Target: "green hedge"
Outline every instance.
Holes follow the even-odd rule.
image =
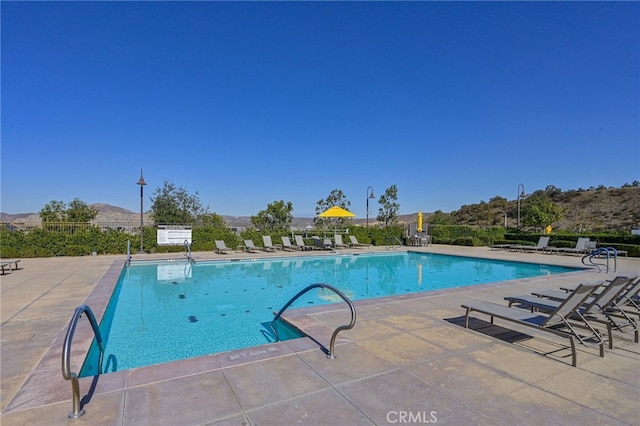
[[[449,225],[429,225],[429,233],[434,244],[447,244],[471,246],[489,246],[504,240],[504,227],[493,227],[477,228],[469,226]]]
[[[93,251],[99,254],[127,254],[127,240],[131,242],[132,252],[138,252],[140,245],[140,236],[121,230],[102,230],[97,227],[78,228],[73,232],[65,232],[58,230],[45,230],[38,228],[30,230],[14,230],[0,229],[0,258],[17,258],[90,255]],[[448,225],[429,225],[429,233],[434,244],[450,244],[468,246],[489,246],[495,244],[506,244],[535,245],[542,234],[532,234],[512,232],[506,233],[503,227],[480,227]],[[262,233],[252,228],[244,230],[239,236],[228,228],[209,226],[195,226],[192,230],[193,243],[191,248],[193,252],[215,250],[215,240],[223,240],[229,248],[238,248],[244,239],[250,239],[258,246],[263,246]],[[402,225],[364,227],[351,225],[347,229],[349,234],[356,236],[361,244],[387,245],[391,241],[402,240],[405,231]],[[628,256],[640,257],[640,235],[594,234],[592,235],[579,235],[597,241],[597,247],[610,247],[628,252]],[[144,229],[144,251],[161,253],[185,251],[184,246],[157,246],[157,228],[150,226]],[[549,245],[557,247],[574,247],[579,236],[566,233],[552,234]],[[274,244],[281,244],[281,236],[291,236],[290,230],[270,233]],[[333,235],[333,230],[314,229],[308,232],[308,235]],[[306,243],[311,245],[311,240],[307,237]],[[348,243],[348,235],[342,238]]]

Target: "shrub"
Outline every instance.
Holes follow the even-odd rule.
[[[468,246],[478,246],[482,245],[478,239],[471,237],[457,237],[459,238],[454,239],[452,243],[453,245]]]

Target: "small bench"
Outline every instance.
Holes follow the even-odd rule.
[[[18,270],[18,264],[21,260],[2,260],[0,263],[1,274],[4,275],[6,270],[8,269],[9,271],[14,270]]]

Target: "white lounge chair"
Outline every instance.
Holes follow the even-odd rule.
[[[282,245],[284,250],[286,251],[303,250],[303,248],[297,245],[294,246],[291,242],[290,238],[287,236],[283,236],[281,237],[282,241]]]
[[[587,250],[586,246],[588,241],[589,241],[589,238],[584,238],[582,237],[577,239],[576,246],[573,248],[557,248],[556,250],[561,253],[572,254],[586,254]]]
[[[228,248],[223,240],[215,240],[216,250],[217,253],[219,254],[232,253],[233,250],[230,248]]]
[[[555,309],[548,313],[534,312],[518,308],[509,307],[490,302],[472,301],[462,304],[462,308],[466,309],[464,328],[469,328],[469,320],[471,312],[478,312],[489,316],[492,325],[495,317],[520,326],[527,327],[532,330],[537,330],[551,333],[569,339],[572,356],[572,366],[577,366],[577,353],[575,344],[576,340],[586,345],[588,340],[592,340],[599,347],[600,357],[604,357],[604,340],[598,329],[593,328],[588,322],[584,321],[580,325],[571,320],[572,316],[579,315],[578,310],[600,285],[596,284],[581,284],[562,302]],[[577,328],[586,328],[586,336],[578,332]]]
[[[346,248],[348,247],[347,244],[343,243],[342,237],[343,236],[339,234],[335,234],[334,237],[335,242],[334,247],[337,248]]]
[[[309,245],[307,245],[304,241],[301,235],[295,235],[295,243],[296,243],[294,247],[299,247],[304,251],[309,250],[313,250],[315,246]]]
[[[510,251],[543,251],[543,252],[548,250],[555,249],[548,246],[550,238],[549,236],[540,236],[538,242],[535,246],[519,245],[514,245],[510,247]]]
[[[273,252],[282,250],[282,246],[278,244],[274,245],[272,242],[271,236],[262,236],[263,240],[264,250],[267,251]]]
[[[351,244],[350,242],[350,247],[353,248],[362,248],[367,247],[370,245],[363,243],[359,243],[359,242],[355,236],[351,235],[349,237]]]
[[[244,242],[244,246],[246,251],[252,253],[259,252],[261,251],[258,247],[254,245],[253,241],[249,239],[245,239]]]

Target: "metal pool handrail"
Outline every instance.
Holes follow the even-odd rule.
[[[186,251],[187,258],[191,261],[193,261],[191,250],[191,246],[188,240],[185,239],[184,243]]]
[[[68,418],[76,418],[81,416],[85,413],[81,405],[78,374],[71,371],[70,365],[71,349],[72,342],[78,320],[84,312],[92,327],[100,352],[98,368],[98,376],[102,371],[102,364],[104,352],[104,347],[99,327],[92,311],[88,306],[83,304],[76,308],[70,322],[64,342],[62,356],[62,375],[65,380],[70,380],[72,384],[73,398],[73,411],[68,414]]]
[[[347,303],[351,312],[351,319],[350,324],[337,327],[334,331],[331,337],[329,350],[326,356],[331,359],[335,359],[335,341],[337,336],[340,331],[351,329],[355,325],[356,319],[356,311],[352,301],[339,290],[331,285],[324,283],[316,283],[308,286],[299,292],[291,299],[283,307],[276,315],[270,325],[276,337],[276,340],[279,340],[278,334],[275,325],[276,321],[280,318],[283,312],[296,300],[305,293],[314,288],[319,288],[328,289],[334,292]]]
[[[603,247],[595,250],[586,255],[582,259],[582,263],[589,266],[595,266],[598,270],[598,272],[602,272],[600,266],[606,267],[606,273],[610,271],[609,264],[610,257],[613,256],[613,271],[611,272],[616,272],[617,268],[617,250],[612,247]],[[601,255],[606,255],[606,264],[597,263],[593,261],[593,257],[598,257]]]

